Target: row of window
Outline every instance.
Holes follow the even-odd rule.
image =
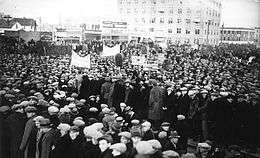
[[[214,17],[220,17],[220,13],[219,13],[215,10],[214,9],[212,10],[207,8],[206,14],[210,16],[214,16],[212,17],[216,16]]]
[[[250,34],[248,33],[253,34],[254,34],[254,32],[242,31],[233,31],[227,30],[229,31],[226,30],[222,31],[221,29],[221,35],[223,31],[224,34],[243,34],[241,33],[246,34]]]
[[[156,14],[157,11],[156,10],[153,6],[151,9],[147,9],[143,8],[143,9],[134,8],[132,13],[136,14],[140,13],[144,14],[147,13]],[[177,9],[177,13],[180,14],[185,13],[182,8],[178,8],[180,9]],[[162,14],[167,13],[167,11],[163,10],[159,10],[158,13]],[[168,12],[169,14],[174,14],[174,9],[169,9]],[[126,11],[127,14],[131,14],[131,8],[127,8]],[[191,9],[189,8],[187,8],[186,11],[187,14],[191,14]],[[120,12],[121,14],[125,11],[124,10],[123,8],[120,8]],[[201,12],[202,11],[198,10],[197,9],[196,14],[200,14]]]
[[[218,35],[218,31],[215,31],[211,30],[207,33],[207,30],[204,31],[206,36],[207,34],[211,35]],[[195,29],[194,34],[197,35],[201,34],[201,30],[199,29]],[[181,34],[182,33],[182,29],[181,28],[177,28],[176,31],[177,34]],[[191,34],[191,30],[187,29],[185,30],[185,34]],[[173,29],[168,29],[168,33],[173,33]],[[154,32],[154,28],[150,28],[150,30],[149,28],[150,32]]]
[[[156,21],[156,18],[152,18],[148,21],[152,24],[155,24],[157,20],[158,20],[158,22],[158,23],[163,24],[165,23],[172,24],[174,23],[174,19],[173,18],[169,18],[168,21],[164,21],[166,20],[163,18],[161,18],[157,19]],[[185,19],[184,21],[186,24],[190,24],[192,23],[191,19]],[[184,19],[176,19],[176,23],[179,24],[181,24],[183,20]],[[215,22],[211,23],[211,25],[215,26],[219,26],[219,23],[213,23]],[[141,21],[142,23],[146,23],[146,19],[144,18],[142,18]],[[135,22],[137,23],[139,22],[138,19],[139,18],[135,18]],[[198,24],[201,22],[195,22],[194,23]],[[209,24],[207,22],[206,21],[205,25]]]
[[[173,1],[175,1],[179,4],[183,4],[182,0],[160,0],[161,1],[153,0],[149,0],[151,1],[145,0],[119,0],[120,5],[121,4],[126,3],[129,5],[134,4],[154,4],[154,5],[158,3],[164,4],[166,3],[171,4],[175,2]]]
[[[176,32],[177,34],[181,34],[182,33],[182,29],[181,28],[177,28]],[[200,29],[195,29],[195,34],[198,35],[200,34]],[[187,29],[185,31],[186,34],[191,34],[191,31]],[[173,29],[168,29],[168,33],[173,33]],[[150,28],[149,30],[150,32],[154,32],[154,28]]]

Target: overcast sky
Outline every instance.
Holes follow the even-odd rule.
[[[4,12],[6,14],[11,14],[12,16],[27,17],[37,18],[38,17],[42,17],[42,21],[47,23],[58,24],[60,20],[64,21],[66,19],[78,20],[85,19],[89,17],[115,17],[117,10],[116,0],[0,0],[0,12]],[[249,27],[260,26],[260,17],[259,19],[260,11],[260,0],[223,0],[222,20],[225,26]]]

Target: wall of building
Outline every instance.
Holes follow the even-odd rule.
[[[118,0],[118,10],[120,14],[122,19],[128,22],[129,35],[133,37],[142,37],[158,39],[172,40],[174,42],[178,43],[201,44],[205,44],[209,43],[214,45],[219,43],[220,32],[219,25],[220,27],[221,10],[222,6],[219,0],[151,0]]]
[[[223,28],[221,31],[221,42],[224,43],[231,43],[242,44],[246,44],[248,43],[253,44],[255,41],[255,29],[251,28],[239,28],[232,27],[228,28]]]

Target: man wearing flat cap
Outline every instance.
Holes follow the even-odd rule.
[[[23,136],[23,133],[26,121],[26,116],[24,113],[23,106],[22,108],[19,104],[15,104],[12,106],[12,110],[14,111],[6,120],[6,124],[7,122],[9,136],[10,146],[10,158],[21,158],[22,156],[22,152],[19,151],[19,147]]]
[[[27,121],[24,129],[23,136],[19,149],[23,152],[24,156],[24,158],[34,158],[36,153],[36,141],[37,129],[36,125],[34,121],[34,119],[36,116],[36,110],[38,110],[34,107],[31,107],[29,106],[25,108],[25,112],[29,120]]]
[[[112,152],[113,158],[126,158],[124,154],[126,152],[127,148],[125,144],[121,143],[117,143],[112,145],[111,144],[110,149],[112,149]]]
[[[149,99],[149,106],[148,119],[150,119],[151,120],[153,124],[155,129],[157,130],[160,126],[161,122],[161,120],[163,117],[163,91],[158,85],[157,81],[156,80],[152,80],[150,81],[153,88],[151,89]]]

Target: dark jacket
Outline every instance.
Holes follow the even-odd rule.
[[[102,152],[101,153],[99,156],[99,158],[113,158],[112,151],[111,149],[107,149],[106,151]]]
[[[145,132],[143,136],[143,140],[145,141],[150,140],[155,138],[153,133],[152,130],[149,130]]]
[[[163,115],[163,108],[162,110],[163,104],[163,94],[162,89],[157,86],[156,86],[152,88],[150,92],[149,105],[148,119],[154,120],[158,120],[162,119]]]
[[[40,158],[50,158],[50,156],[52,152],[53,148],[54,150],[54,145],[57,140],[58,136],[58,131],[55,129],[51,129],[51,130],[47,132],[47,133],[43,135],[41,143],[42,143],[41,146]]]
[[[72,139],[68,149],[68,156],[71,158],[71,157],[76,158],[83,158],[84,153],[83,152],[83,146],[84,138],[80,135],[78,135],[73,141]]]
[[[20,150],[24,152],[24,158],[33,158],[35,157],[36,147],[36,142],[37,128],[34,121],[32,120],[36,117],[34,116],[30,118],[26,123],[24,131],[22,140],[20,146]]]
[[[90,157],[93,158],[99,158],[99,156],[101,152],[98,146],[99,145],[95,145],[91,142],[93,141],[86,141],[85,143],[84,141],[83,148],[84,158]]]
[[[24,129],[26,121],[26,115],[23,113],[14,112],[14,113],[9,116],[6,121],[7,121],[8,129],[10,144],[10,157],[13,158],[20,158],[22,157],[22,153],[19,149],[20,144],[22,140]]]
[[[51,158],[69,158],[69,146],[71,142],[69,135],[70,134],[67,134],[62,137],[57,138],[57,140],[54,145],[54,148],[51,153]]]

